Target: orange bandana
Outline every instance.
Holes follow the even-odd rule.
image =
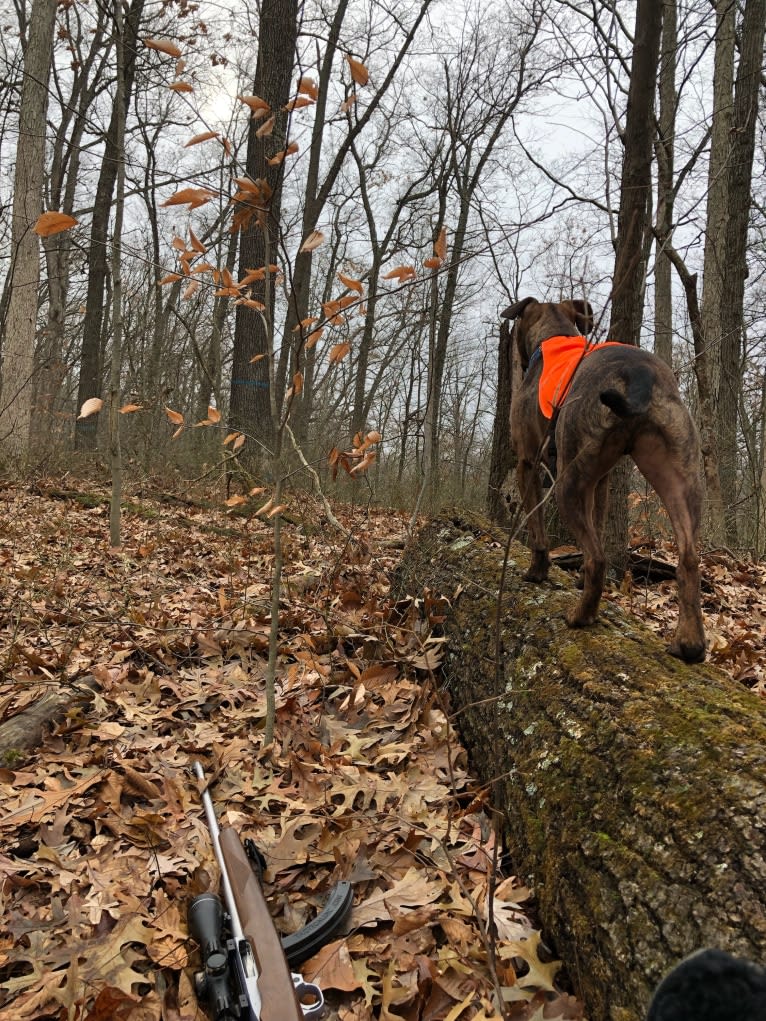
[[[544,417],[551,419],[554,409],[562,405],[568,391],[573,375],[581,360],[596,351],[608,346],[622,346],[613,341],[595,345],[590,343],[585,336],[553,336],[542,342],[540,346],[543,360],[543,367],[539,385],[539,405]]]

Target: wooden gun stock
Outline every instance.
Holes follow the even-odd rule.
[[[221,827],[219,837],[220,847],[226,867],[243,931],[254,953],[259,973],[257,984],[261,999],[261,1021],[305,1021],[279,935],[273,924],[264,895],[236,830],[231,827]]]

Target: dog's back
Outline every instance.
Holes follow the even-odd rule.
[[[601,434],[611,434],[610,450],[614,448],[618,437],[622,437],[619,454],[629,454],[637,435],[643,431],[658,431],[664,434],[672,446],[685,442],[691,433],[688,427],[689,414],[682,402],[672,370],[661,360],[652,354],[629,345],[597,348],[578,368],[561,411],[561,417],[578,419],[572,435],[573,443],[587,441],[599,443]],[[567,430],[567,422],[560,422],[560,433]],[[693,456],[695,451],[685,452]]]

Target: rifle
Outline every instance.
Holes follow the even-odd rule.
[[[219,828],[208,787],[201,794],[213,847],[220,871],[224,905],[216,894],[208,892],[193,898],[188,910],[189,928],[200,948],[204,970],[194,975],[198,999],[206,1003],[215,1021],[317,1021],[324,1011],[324,999],[319,985],[305,982],[300,974],[291,972],[291,968],[315,953],[333,935],[346,919],[352,900],[351,885],[345,882],[337,883],[321,913],[298,933],[281,939],[274,926],[259,882],[262,860],[252,841],[242,842],[233,827]],[[193,767],[195,775],[204,782],[205,776],[201,764],[195,761]]]

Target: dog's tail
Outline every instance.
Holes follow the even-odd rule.
[[[646,413],[651,403],[654,380],[653,374],[647,366],[640,366],[633,369],[629,376],[623,377],[627,387],[624,392],[615,388],[610,388],[603,391],[599,395],[602,403],[608,407],[617,415],[622,418],[634,417]]]

